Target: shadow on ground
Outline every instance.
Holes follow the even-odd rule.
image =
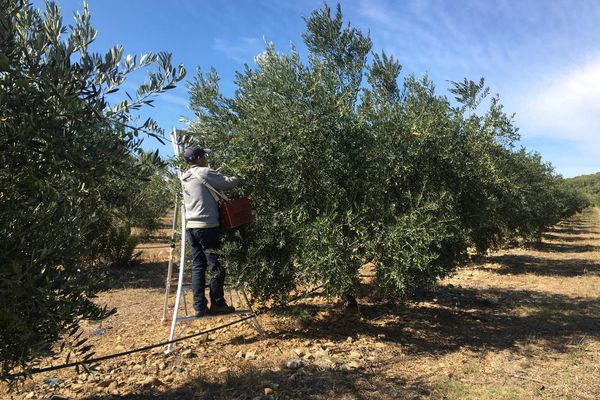
[[[501,266],[499,268],[489,267],[481,267],[481,269],[500,274],[531,274],[543,276],[553,276],[572,277],[586,275],[600,275],[600,263],[591,260],[581,259],[555,259],[528,255],[512,254],[507,254],[488,257],[486,262],[495,264]]]
[[[329,398],[362,400],[387,398],[418,399],[431,393],[431,389],[421,382],[407,382],[402,379],[386,377],[376,373],[363,370],[343,371],[319,370],[313,367],[303,367],[295,371],[285,369],[277,371],[249,368],[243,371],[229,374],[224,380],[217,383],[202,379],[194,379],[177,388],[163,392],[155,390],[140,388],[138,393],[119,396],[120,399],[139,400],[151,398],[156,399],[252,399],[257,398],[298,399],[325,399]],[[273,397],[263,396],[265,387],[272,386],[272,383],[279,383]],[[95,400],[115,397],[108,395],[86,397],[86,400]]]
[[[119,289],[142,288],[156,289],[160,288],[164,289],[168,266],[168,262],[143,262],[139,263],[134,263],[128,267],[109,268],[104,271],[106,284],[105,289]]]
[[[547,243],[549,242],[534,243],[529,245],[528,248],[533,249],[537,251],[552,253],[577,253],[592,252],[596,252],[600,251],[600,246],[576,244],[576,241],[572,241],[567,243]]]
[[[553,241],[557,240],[563,242],[580,242],[592,240],[597,240],[597,237],[593,235],[583,235],[569,236],[565,236],[553,233],[545,233],[543,235],[544,239]]]
[[[342,312],[332,314],[326,319],[312,321],[306,329],[300,332],[290,331],[279,333],[302,338],[313,339],[342,340],[349,336],[358,335],[374,336],[385,334],[384,341],[401,344],[404,351],[416,354],[441,354],[466,348],[476,351],[487,349],[507,349],[536,337],[544,337],[552,348],[564,352],[568,341],[564,338],[580,337],[600,337],[600,299],[586,300],[532,291],[495,289],[491,290],[480,290],[452,287],[443,287],[428,301],[397,306],[391,305],[372,304],[360,305],[360,316],[352,316]],[[312,315],[317,315],[324,307],[311,305],[299,305]]]
[[[600,234],[600,232],[596,230],[587,228],[590,225],[569,225],[565,226],[560,226],[551,228],[547,231],[552,233],[567,234],[573,234],[577,235],[588,234]]]

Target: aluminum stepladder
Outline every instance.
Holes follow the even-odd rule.
[[[186,260],[186,232],[185,228],[186,214],[184,203],[181,200],[180,211],[180,223],[181,227],[180,242],[180,254],[179,271],[175,303],[170,329],[169,342],[180,337],[195,319],[207,319],[211,317],[206,316],[198,318],[188,315],[188,309],[184,291],[187,287],[183,282]],[[258,320],[245,291],[243,288],[230,288],[230,302],[231,300],[231,291],[235,291],[239,302],[245,306],[246,310],[237,310],[232,314],[221,315],[221,316],[236,315],[241,319],[252,316],[248,321],[259,334],[264,337],[264,332]],[[168,300],[171,284],[173,265],[173,251],[175,247],[176,239],[176,225],[178,202],[181,196],[176,196],[175,210],[171,237],[172,239],[165,291],[165,301],[163,309],[163,321],[166,320],[168,305]],[[173,129],[171,133],[171,139],[174,155],[178,158],[183,150],[183,143],[180,138],[176,129]],[[176,336],[177,322],[184,322],[184,326]],[[184,308],[184,316],[179,316],[180,307],[182,297]],[[168,343],[165,355],[171,352],[173,343]],[[177,172],[177,178],[181,180],[182,172],[178,167]]]

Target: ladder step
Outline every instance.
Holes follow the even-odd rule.
[[[247,316],[255,314],[250,310],[237,310],[234,312],[225,314],[211,315],[207,315],[199,317],[191,316],[179,317],[178,316],[177,321],[186,321],[200,319],[204,320],[209,319],[213,319],[217,317],[234,316],[234,315],[243,316]]]
[[[176,281],[170,283],[170,288],[176,290],[178,285],[178,282]],[[224,289],[236,290],[234,286],[226,283],[225,285],[224,283]],[[182,285],[182,289],[187,290],[191,290],[191,283],[189,284],[184,284]],[[208,283],[205,287],[205,289],[209,289],[209,286]]]
[[[182,290],[191,290],[191,284],[183,284],[182,286]],[[171,283],[171,290],[177,291],[178,283],[174,282],[176,283]]]

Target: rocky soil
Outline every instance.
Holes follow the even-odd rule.
[[[594,209],[558,225],[545,235],[542,243],[530,248],[515,248],[494,253],[463,267],[452,277],[443,281],[436,291],[403,305],[374,302],[371,268],[363,270],[365,287],[358,312],[349,312],[332,299],[323,298],[317,293],[278,312],[268,312],[258,317],[266,335],[260,336],[251,324],[244,322],[175,344],[172,353],[165,355],[162,347],[100,362],[89,374],[68,369],[38,374],[14,387],[0,386],[0,397],[20,399],[148,399],[464,399],[600,399],[600,210]],[[161,322],[168,250],[160,239],[143,245],[143,262],[126,270],[113,271],[111,289],[100,294],[98,301],[116,308],[119,312],[101,323],[83,325],[85,334],[95,346],[96,357],[166,341],[169,331],[168,323]],[[197,333],[237,320],[237,315],[193,319],[183,335]],[[41,366],[63,363],[65,354],[57,359],[42,360]],[[242,307],[234,293],[229,300]]]

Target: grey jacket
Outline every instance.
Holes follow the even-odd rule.
[[[207,167],[193,166],[183,173],[181,178],[183,190],[183,194],[186,213],[186,228],[208,228],[220,226],[219,217],[218,204],[207,187],[190,171],[194,170],[203,180],[218,190],[225,190],[232,189],[239,185],[240,181],[238,177],[227,177]]]

